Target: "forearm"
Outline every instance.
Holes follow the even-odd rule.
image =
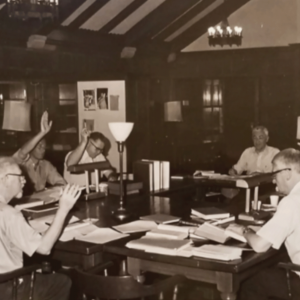
[[[46,255],[50,254],[51,250],[53,246],[57,240],[62,230],[64,223],[66,217],[68,213],[69,212],[61,209],[58,209],[58,210],[53,221],[51,225],[44,235],[43,235],[40,246],[38,247],[37,252],[40,254]]]
[[[244,235],[248,243],[253,250],[258,253],[266,252],[271,246],[271,243],[268,242],[259,236],[255,233],[251,231],[249,231],[244,234]]]
[[[46,133],[40,131],[40,132],[27,142],[21,147],[20,151],[22,156],[25,157],[32,151],[39,142],[46,134]]]
[[[78,164],[85,150],[87,142],[81,142],[77,147],[76,149],[71,152],[66,162],[66,165],[69,166]]]

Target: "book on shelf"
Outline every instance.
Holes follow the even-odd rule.
[[[193,235],[211,240],[222,244],[231,238],[229,236],[225,234],[225,229],[209,223],[204,223],[194,231]]]
[[[147,192],[155,191],[154,190],[154,176],[153,165],[151,162],[139,160],[134,162],[133,165],[134,180],[142,182],[143,186],[142,191]]]
[[[215,207],[199,207],[201,208],[197,208],[191,209],[191,214],[204,219],[206,220],[213,219],[217,219],[226,218],[230,217],[230,213],[223,210],[219,208]]]
[[[151,220],[157,223],[161,224],[167,224],[172,223],[179,222],[181,218],[175,216],[164,214],[153,214],[151,215],[141,216],[140,219],[143,220]]]
[[[233,260],[240,259],[243,251],[243,249],[239,248],[221,245],[212,245],[206,244],[208,245],[203,245],[199,247],[196,247],[192,249],[192,254],[195,256],[199,257],[212,259],[225,261],[229,261]]]
[[[238,224],[232,223],[234,224],[230,224],[225,230],[225,234],[230,237],[240,241],[244,243],[247,243],[247,241],[243,234],[243,229],[244,227]]]
[[[161,254],[167,255],[176,256],[179,251],[189,246],[191,242],[188,240],[178,240],[155,238],[150,238],[146,236],[139,239],[130,241],[126,245],[127,248],[141,250],[145,251],[145,252]]]

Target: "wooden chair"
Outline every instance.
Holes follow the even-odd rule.
[[[122,276],[115,276],[95,275],[104,271],[113,265],[112,261],[91,268],[88,272],[77,269],[75,270],[76,286],[83,295],[100,298],[109,299],[129,299],[142,298],[161,294],[161,293],[174,288],[180,283],[186,280],[185,276],[181,275],[176,275],[150,285],[145,285],[137,281],[132,277],[128,275]]]
[[[25,267],[9,272],[2,274],[0,274],[0,284],[8,281],[12,281],[12,287],[13,285],[12,294],[12,298],[13,300],[17,300],[17,293],[18,279],[26,275],[31,274],[31,280],[30,289],[29,300],[33,300],[33,289],[35,276],[35,272],[36,270],[41,268],[41,266],[36,264],[29,266]]]
[[[289,295],[289,298],[292,299],[292,295],[290,279],[290,272],[292,271],[296,271],[300,272],[300,265],[294,264],[290,262],[282,262],[278,264],[278,267],[282,268],[286,270],[287,283]]]

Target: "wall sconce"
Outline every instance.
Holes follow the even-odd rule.
[[[227,45],[231,46],[233,45],[240,46],[242,41],[242,27],[236,26],[232,28],[229,25],[227,20],[223,21],[222,21],[220,25],[213,27],[209,27],[208,30],[208,35],[209,45],[212,46],[221,45],[219,46]]]
[[[182,101],[172,101],[164,103],[164,121],[169,122],[182,122]]]
[[[300,117],[298,117],[297,120],[297,132],[296,135],[297,143],[300,147]]]

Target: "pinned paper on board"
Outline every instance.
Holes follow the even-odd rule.
[[[87,111],[94,111],[96,110],[95,101],[95,91],[93,90],[83,90],[83,102],[84,110]]]
[[[108,89],[106,88],[97,88],[97,105],[98,109],[102,110],[103,109],[107,110],[108,108]]]
[[[83,119],[83,123],[82,127],[87,129],[88,131],[93,132],[94,130],[94,120],[92,119]]]
[[[182,120],[182,114],[181,101],[169,101],[171,102],[166,102],[164,105],[164,121],[169,122],[181,122]]]
[[[110,95],[110,110],[115,111],[119,111],[119,95]]]

